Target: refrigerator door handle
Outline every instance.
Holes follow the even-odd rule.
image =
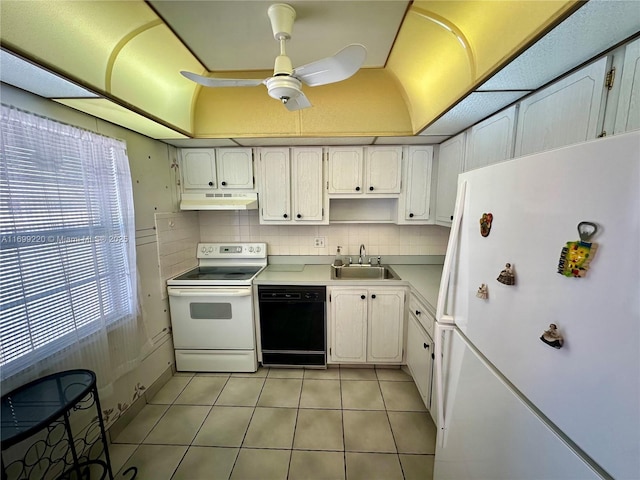
[[[454,330],[454,324],[444,324],[436,322],[435,327],[434,358],[436,397],[437,421],[437,426],[438,430],[437,437],[437,442],[444,448],[446,441],[446,421],[444,409],[444,391],[443,356],[443,336],[445,332]]]
[[[466,192],[467,182],[463,181],[459,185],[449,241],[447,247],[437,302],[436,315],[436,320],[441,323],[454,324],[454,319],[452,315],[446,315],[444,311],[448,293],[450,277],[459,236],[460,232],[461,221],[463,216],[464,204]]]

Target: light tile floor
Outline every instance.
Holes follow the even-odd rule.
[[[410,376],[398,369],[332,368],[327,370],[262,368],[253,374],[175,374],[112,443],[110,449],[114,473],[118,480],[131,478],[131,472],[123,474],[131,465],[138,468],[137,480],[292,480],[296,479],[351,480],[361,479],[408,480],[432,479],[436,429]]]

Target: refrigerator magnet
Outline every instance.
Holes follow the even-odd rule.
[[[483,299],[487,299],[488,297],[488,289],[487,285],[483,283],[478,289],[478,290],[476,294],[477,297]]]
[[[511,263],[506,263],[504,269],[502,270],[497,278],[497,281],[503,284],[508,285],[515,285],[515,276],[512,265]]]
[[[480,219],[479,224],[480,222],[480,232],[483,237],[487,237],[489,234],[491,229],[493,217],[493,213],[483,213],[481,218]]]
[[[541,341],[554,348],[559,349],[564,345],[564,340],[557,327],[557,325],[553,323],[549,325],[549,329],[544,332],[540,338]]]
[[[580,278],[585,276],[589,267],[591,261],[597,250],[597,244],[588,241],[596,234],[598,229],[596,224],[591,222],[580,222],[577,228],[581,240],[567,242],[565,246],[562,248],[558,265],[558,273],[568,277]]]

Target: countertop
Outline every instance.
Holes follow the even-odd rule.
[[[431,314],[435,316],[435,310],[443,265],[430,264],[424,265],[393,264],[388,266],[401,278],[397,280],[331,280],[331,266],[327,264],[308,264],[304,265],[296,264],[277,264],[267,266],[254,280],[254,285],[316,285],[339,286],[373,286],[377,285],[392,286],[410,286],[412,290],[427,307],[431,307]]]

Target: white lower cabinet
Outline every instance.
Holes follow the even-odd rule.
[[[390,287],[329,287],[330,343],[329,361],[333,363],[401,363],[403,358],[403,326],[405,295],[405,289]]]
[[[407,365],[420,394],[427,409],[431,408],[431,391],[433,367],[433,358],[432,356],[434,348],[432,339],[417,319],[412,311],[409,316],[407,327]]]

